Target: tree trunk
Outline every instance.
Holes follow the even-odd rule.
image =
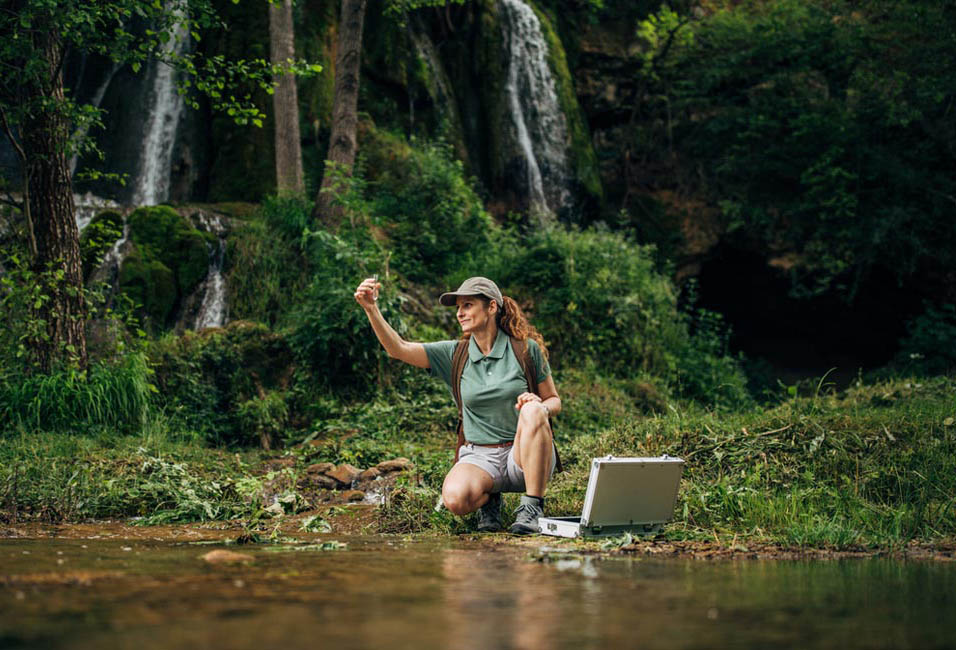
[[[294,74],[286,73],[276,77],[277,85],[273,96],[274,114],[276,169],[277,193],[304,194],[304,188],[296,81]],[[295,58],[294,49],[294,32],[292,12],[292,0],[284,0],[278,5],[269,3],[270,52],[272,63],[281,65]]]
[[[356,153],[357,104],[359,89],[362,34],[366,0],[342,0],[340,21],[337,42],[332,124],[330,140],[321,189],[317,197],[313,217],[331,227],[336,227],[341,220],[343,213],[341,206],[332,202],[333,174],[329,173],[332,167],[337,167],[347,174],[351,173]]]
[[[85,335],[87,313],[83,289],[78,230],[66,149],[70,133],[67,121],[58,108],[46,111],[36,111],[22,126],[23,147],[26,155],[30,210],[34,221],[37,253],[32,267],[41,275],[45,299],[35,308],[34,317],[45,322],[45,336],[29,341],[39,367],[47,372],[64,360],[85,369],[88,362]],[[60,105],[64,100],[61,62],[64,52],[56,31],[36,32],[37,50],[43,54],[50,75],[28,91],[35,99],[44,98]]]

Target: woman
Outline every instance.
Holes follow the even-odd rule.
[[[501,531],[501,492],[523,492],[510,532],[517,534],[538,533],[537,519],[543,515],[545,489],[557,463],[549,419],[561,411],[561,405],[547,361],[547,353],[540,335],[529,323],[515,301],[502,295],[495,283],[483,277],[473,277],[465,281],[457,291],[441,294],[440,303],[447,306],[457,306],[457,317],[468,346],[460,387],[464,441],[455,464],[445,478],[442,489],[442,500],[450,511],[460,516],[479,510],[478,530],[483,531]],[[452,359],[459,341],[444,341],[423,344],[404,341],[384,319],[376,303],[380,284],[372,277],[359,284],[354,296],[364,310],[379,341],[390,356],[415,366],[427,369],[452,386]],[[515,356],[510,338],[524,340],[536,374],[532,381],[537,390],[530,393],[522,365]]]

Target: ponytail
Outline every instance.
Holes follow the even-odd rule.
[[[511,337],[517,339],[533,339],[538,345],[545,359],[548,360],[548,352],[542,336],[534,326],[530,323],[518,304],[510,296],[503,296],[503,304],[497,313],[496,320],[498,327]]]

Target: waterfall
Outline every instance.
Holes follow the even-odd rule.
[[[543,217],[551,216],[558,210],[571,206],[571,195],[568,189],[567,150],[569,140],[567,122],[561,108],[548,60],[548,48],[538,18],[532,9],[520,0],[500,0],[506,21],[505,38],[508,57],[508,71],[505,89],[516,141],[525,161],[527,196],[531,213]]]
[[[193,217],[199,221],[197,227],[215,234],[219,240],[216,245],[209,244],[209,268],[205,279],[185,302],[182,318],[175,328],[179,331],[190,329],[197,331],[210,327],[220,327],[226,324],[228,317],[226,297],[226,284],[222,271],[226,248],[227,226],[219,216],[199,212]]]
[[[124,215],[122,235],[105,255],[97,268],[90,274],[89,284],[106,283],[111,287],[109,295],[114,295],[118,287],[118,281],[121,267],[124,260],[130,252],[133,246],[129,239],[129,226]]]
[[[105,210],[120,211],[120,205],[114,201],[97,196],[89,192],[82,195],[74,193],[75,215],[78,230],[82,232],[89,224],[95,215]]]
[[[105,96],[107,90],[113,78],[121,67],[120,64],[113,62],[107,74],[103,80],[95,90],[88,103],[96,108],[99,108]],[[84,124],[74,136],[74,141],[80,141],[86,137],[89,129],[89,124]],[[71,177],[75,174],[79,155],[75,153],[70,157],[69,166]]]
[[[145,138],[140,158],[139,173],[134,186],[132,201],[134,205],[155,205],[168,199],[172,154],[176,134],[184,103],[176,88],[175,70],[163,61],[155,61],[151,66],[153,70],[153,83],[150,95],[151,104],[145,126]],[[174,57],[183,53],[189,42],[189,34],[185,22],[177,21],[170,38],[163,46],[165,55]],[[174,0],[167,2],[167,10],[174,11]]]

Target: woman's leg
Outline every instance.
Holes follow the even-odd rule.
[[[514,448],[514,463],[523,470],[525,479],[525,492],[530,496],[543,497],[550,474],[553,452],[553,437],[545,411],[533,403],[528,403],[520,410]]]
[[[446,476],[442,488],[442,499],[449,511],[457,515],[464,515],[475,511],[487,502],[494,485],[493,478],[489,473],[473,464],[458,462]]]

